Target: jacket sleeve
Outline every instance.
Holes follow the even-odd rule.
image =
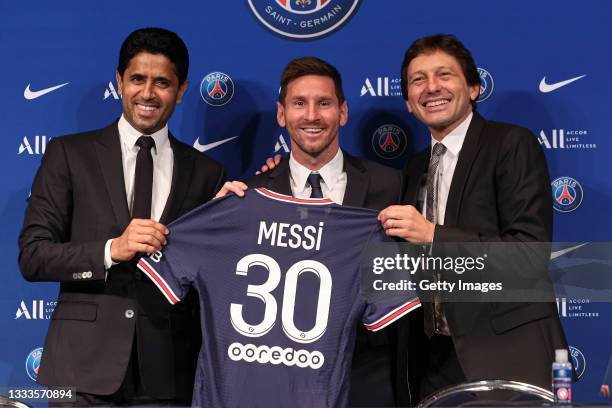
[[[22,274],[27,281],[34,281],[86,282],[105,279],[104,256],[105,240],[85,242],[71,242],[72,218],[74,202],[72,176],[64,142],[59,138],[53,140],[48,144],[39,169],[33,183],[25,214],[24,223],[19,238],[19,264]]]

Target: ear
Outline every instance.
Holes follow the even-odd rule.
[[[411,106],[410,107],[410,103],[407,99],[405,102],[407,108],[410,113],[412,113],[413,112]]]
[[[277,102],[277,122],[279,126],[284,127],[286,126],[285,115],[285,109],[283,104],[279,102]]]
[[[184,80],[186,81],[179,87],[178,95],[177,93],[176,103],[179,104],[182,102],[182,98],[184,94],[187,89],[188,85],[188,80]]]
[[[120,74],[119,71],[116,71],[116,79],[118,86],[118,92],[119,96],[123,96],[122,95],[123,82]]]
[[[470,98],[471,101],[475,101],[478,97],[480,94],[480,85],[472,85],[474,86],[469,86],[469,90]]]
[[[340,109],[340,126],[345,126],[348,120],[348,106],[346,100],[341,104]]]

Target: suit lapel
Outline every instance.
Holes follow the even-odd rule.
[[[347,175],[347,183],[342,204],[347,206],[362,207],[365,205],[366,198],[369,185],[369,179],[366,175],[366,170],[361,163],[352,156],[343,151],[344,159],[344,170]]]
[[[175,219],[182,203],[189,189],[191,176],[193,169],[193,157],[186,152],[181,144],[169,133],[169,139],[171,147],[173,151],[173,165],[172,182],[170,192],[164,210],[160,219],[160,223],[166,224]]]
[[[117,121],[113,124],[101,130],[101,135],[95,144],[96,152],[101,169],[104,181],[115,217],[122,230],[127,226],[130,220],[129,210],[126,196],[122,160],[122,156]]]
[[[275,168],[269,172],[268,176],[268,183],[266,184],[266,188],[281,194],[292,196],[292,192],[290,182],[290,175],[289,160],[290,159],[286,158]]]
[[[428,148],[417,154],[406,168],[405,172],[406,184],[406,188],[403,200],[405,204],[416,206],[417,204],[419,190],[422,185],[422,181],[429,162],[431,148]],[[416,210],[422,211],[421,207]]]
[[[450,188],[446,207],[444,224],[451,226],[457,225],[460,207],[465,186],[476,156],[480,147],[480,138],[485,124],[484,120],[478,113],[474,112],[472,120],[468,128],[464,142],[460,152],[458,160],[453,176]]]

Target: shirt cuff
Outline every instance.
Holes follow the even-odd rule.
[[[109,239],[106,243],[105,245],[104,252],[104,265],[106,270],[110,269],[113,266],[118,264],[119,263],[112,261],[110,250],[111,250],[111,246],[113,239]]]
[[[426,245],[428,248],[427,252],[430,257],[433,253],[433,248],[435,240],[435,233],[438,226],[438,224],[435,224],[434,227],[434,233],[432,239],[432,241]]]

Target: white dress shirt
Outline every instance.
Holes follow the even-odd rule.
[[[173,153],[168,136],[168,125],[149,136],[155,140],[155,147],[151,149],[153,161],[153,177],[151,211],[151,219],[159,221],[165,207],[171,188],[173,168]],[[122,162],[126,195],[128,207],[131,212],[134,200],[134,185],[136,162],[137,155],[140,148],[135,143],[143,134],[131,126],[122,114],[118,126],[122,156]],[[110,254],[112,239],[106,242],[104,256],[105,268],[108,269],[116,263],[112,261]]]
[[[347,176],[344,170],[344,160],[342,151],[339,149],[334,158],[315,173],[319,173],[322,179],[321,184],[323,196],[330,199],[336,203],[341,205],[344,198],[347,182]],[[290,154],[289,162],[290,174],[290,183],[293,196],[297,198],[310,198],[311,192],[311,187],[307,181],[308,177],[313,171],[302,165],[296,161],[292,154]]]
[[[437,224],[444,225],[445,213],[450,188],[459,154],[463,145],[469,125],[474,113],[470,113],[466,119],[447,135],[443,139],[441,142],[431,137],[431,150],[436,143],[442,143],[446,148],[445,153],[441,156],[436,175],[437,197]],[[426,194],[426,185],[421,188],[421,195],[423,198],[423,204],[422,214],[426,215]]]

